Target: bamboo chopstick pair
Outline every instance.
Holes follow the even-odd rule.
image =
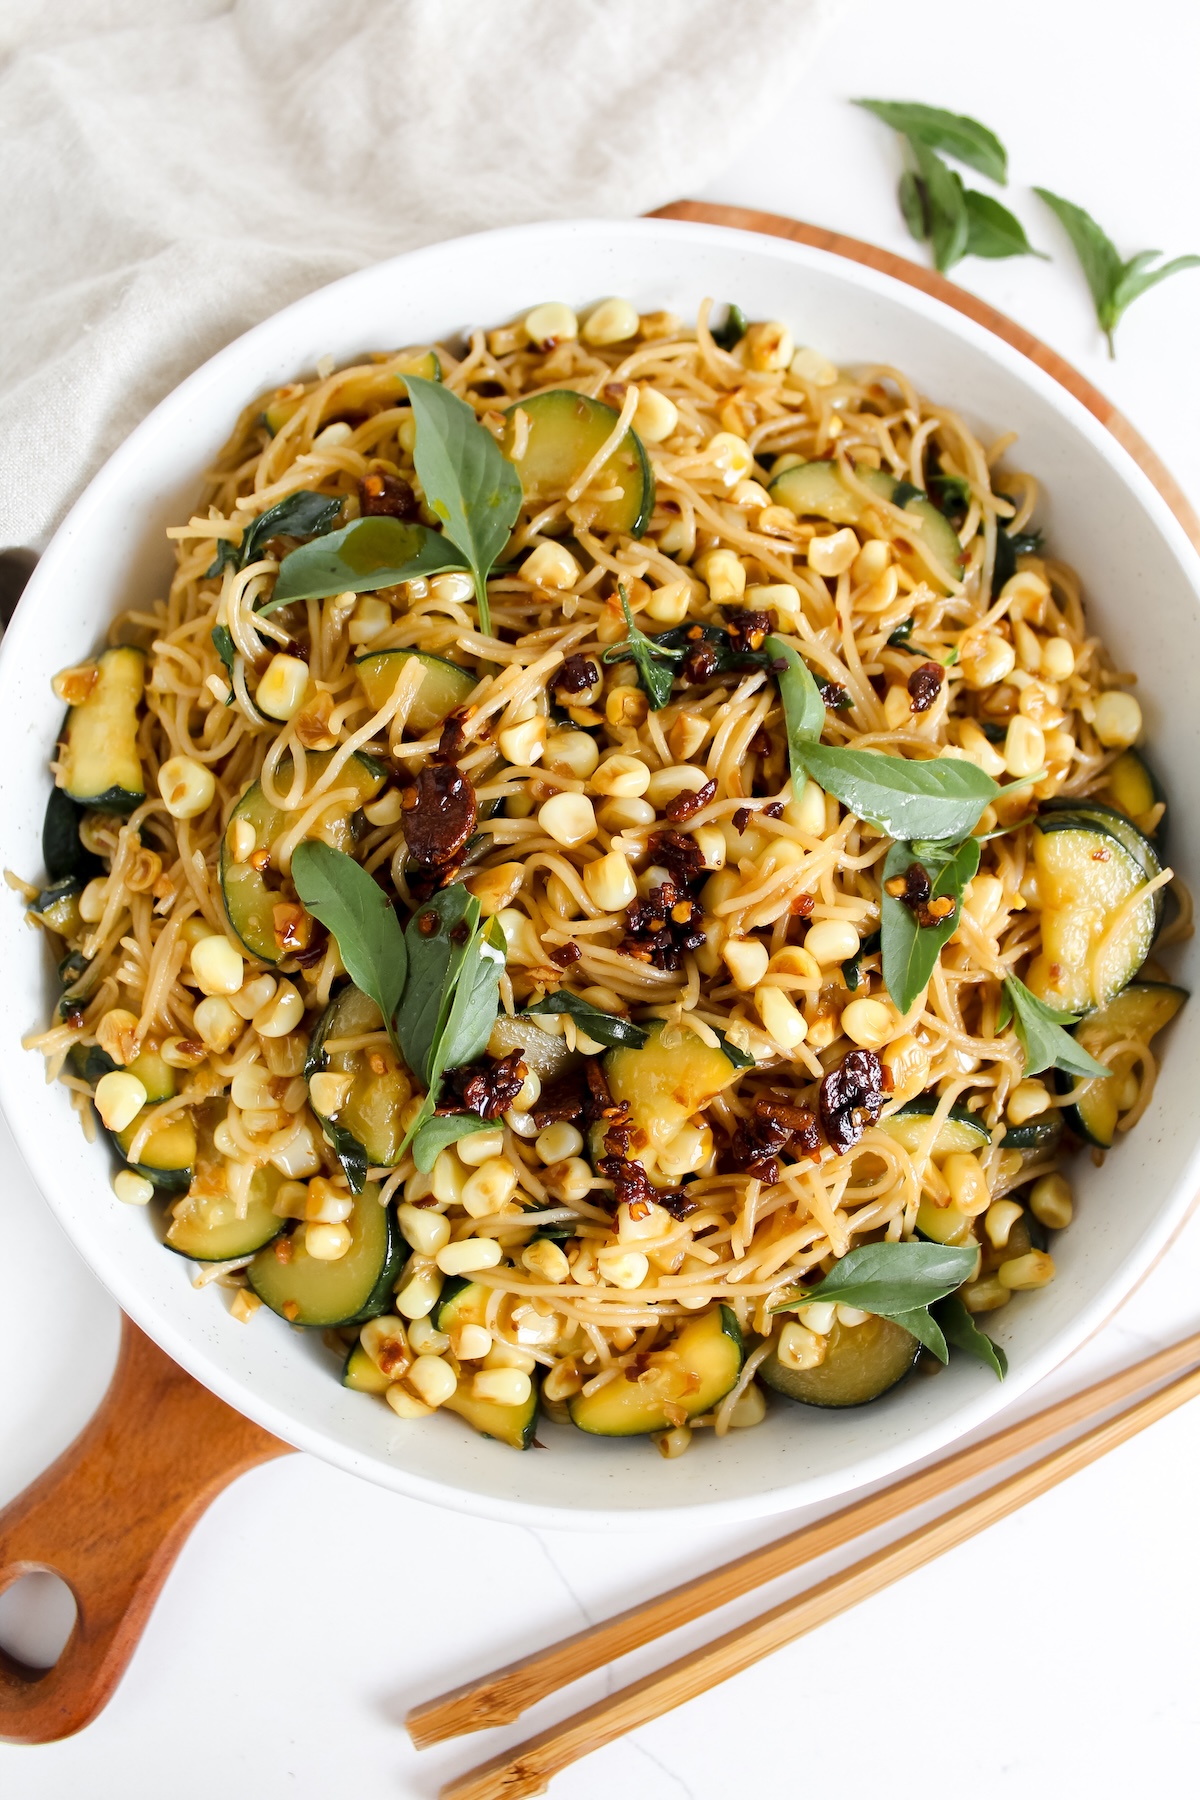
[[[1200,1392],[1199,1332],[997,1433],[836,1512],[633,1608],[412,1709],[405,1724],[417,1748],[514,1720],[536,1702],[610,1662],[788,1572],[1044,1442],[1180,1370],[1190,1371],[1100,1425],[861,1561],[457,1778],[442,1788],[438,1800],[515,1800],[544,1792],[551,1777],[581,1757],[691,1699],[974,1535],[1126,1441]]]

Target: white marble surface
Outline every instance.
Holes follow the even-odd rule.
[[[233,1777],[241,1794],[314,1800],[359,1792],[424,1800],[452,1773],[655,1664],[637,1656],[509,1730],[417,1756],[399,1725],[406,1705],[775,1534],[781,1525],[588,1537],[487,1524],[392,1497],[304,1457],[290,1456],[243,1479],[202,1520],[166,1586],[139,1652],[108,1711],[77,1739],[37,1749],[0,1746],[0,1792],[14,1800],[204,1799]],[[980,1800],[1191,1789],[1200,1685],[1193,1622],[1200,1594],[1193,1521],[1200,1423],[1186,1410],[970,1544],[717,1691],[576,1766],[553,1785],[561,1800],[645,1800],[771,1790],[782,1778],[815,1795],[847,1788],[919,1800],[954,1772]],[[1009,197],[1055,262],[965,263],[956,277],[1052,343],[1124,408],[1200,505],[1200,368],[1193,353],[1200,275],[1182,277],[1133,308],[1109,364],[1068,251],[1024,183],[1034,179],[1092,207],[1123,248],[1200,249],[1200,119],[1193,104],[1200,18],[1178,0],[1149,0],[1136,17],[1110,0],[986,9],[860,0],[830,37],[803,86],[778,116],[763,118],[753,147],[704,197],[793,214],[909,253],[893,198],[895,153],[887,132],[844,104],[852,93],[921,98],[978,114],[1008,141],[1015,180]],[[100,1399],[116,1353],[117,1315],[39,1201],[0,1126],[0,1504],[17,1492],[70,1441]],[[1196,1220],[1122,1314],[1051,1385],[1070,1386],[1195,1327],[1200,1225]],[[1138,1204],[1137,1140],[1126,1146],[1131,1208]],[[721,1629],[778,1596],[771,1591],[720,1617]],[[671,1654],[706,1635],[700,1627],[671,1641]]]

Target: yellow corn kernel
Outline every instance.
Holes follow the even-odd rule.
[[[1032,1079],[1025,1079],[1018,1083],[1010,1096],[1006,1110],[1009,1122],[1015,1126],[1019,1126],[1047,1111],[1052,1103],[1050,1094],[1042,1082]]]
[[[487,1158],[463,1183],[458,1197],[462,1206],[472,1217],[479,1218],[496,1214],[508,1203],[516,1189],[518,1177],[516,1169],[508,1159],[502,1156]]]
[[[220,1054],[229,1048],[242,1030],[243,1023],[225,996],[214,996],[202,1000],[194,1010],[194,1029],[198,1037],[207,1049]]]
[[[882,1001],[864,997],[850,1002],[841,1013],[841,1030],[861,1047],[879,1050],[896,1031],[896,1017],[890,1006]]]
[[[648,615],[658,623],[670,626],[681,624],[688,614],[692,593],[691,583],[678,579],[653,591],[645,609]]]
[[[1072,1222],[1074,1209],[1072,1189],[1068,1181],[1060,1174],[1050,1174],[1042,1177],[1034,1183],[1029,1196],[1030,1209],[1037,1220],[1049,1230],[1064,1230]]]
[[[533,718],[503,729],[497,735],[497,745],[502,756],[511,764],[521,767],[528,767],[540,760],[546,748],[547,736],[547,722],[545,716],[539,714]]]
[[[678,422],[678,411],[673,401],[654,388],[644,385],[640,389],[634,420],[634,430],[645,443],[660,443],[672,435]]]
[[[618,1244],[601,1248],[597,1253],[596,1262],[598,1271],[602,1279],[621,1289],[630,1290],[640,1287],[646,1281],[649,1271],[648,1258],[640,1251],[626,1249]]]
[[[760,986],[755,990],[755,1004],[767,1034],[781,1050],[788,1051],[804,1041],[808,1029],[806,1021],[791,999],[780,987]]]
[[[783,1325],[776,1348],[776,1354],[782,1366],[797,1372],[802,1372],[819,1366],[825,1360],[826,1344],[824,1337],[818,1335],[797,1321],[791,1321]]]
[[[532,1392],[532,1381],[529,1373],[515,1368],[482,1369],[473,1376],[472,1395],[476,1399],[502,1405],[516,1406],[527,1404]]]
[[[303,702],[309,678],[308,665],[302,659],[277,652],[272,658],[258,685],[254,698],[260,710],[273,719],[288,721],[298,712]]]
[[[550,350],[557,344],[575,339],[578,334],[578,322],[575,314],[570,307],[560,302],[548,302],[535,307],[524,318],[524,329],[530,341],[542,350]]]
[[[989,1241],[994,1248],[1002,1248],[1006,1246],[1013,1227],[1023,1215],[1023,1208],[1015,1201],[1003,1199],[994,1202],[988,1207],[984,1220],[984,1227]]]
[[[747,367],[759,372],[772,372],[788,368],[794,356],[794,345],[791,331],[780,320],[750,324],[742,340],[741,346]]]
[[[403,1201],[397,1208],[397,1220],[402,1234],[411,1247],[425,1257],[435,1257],[437,1253],[450,1239],[450,1223],[442,1214],[428,1207],[420,1207]]]
[[[386,1389],[384,1397],[388,1405],[398,1417],[410,1420],[429,1416],[434,1409],[418,1398],[398,1382]]]
[[[960,666],[968,686],[978,689],[994,686],[1006,680],[1015,667],[1016,653],[1011,643],[994,633],[974,635],[963,641],[960,651]]]
[[[1101,694],[1095,706],[1094,728],[1100,743],[1109,748],[1126,748],[1135,744],[1142,730],[1142,715],[1139,703],[1131,693],[1113,689]]]
[[[1033,775],[1045,765],[1045,739],[1041,729],[1021,713],[1010,718],[1005,738],[1004,763],[1008,773],[1018,779]]]
[[[567,848],[576,848],[594,837],[598,828],[592,801],[587,795],[570,792],[560,792],[550,797],[540,808],[537,815],[539,826],[556,842]]]
[[[1022,1255],[1002,1263],[996,1272],[997,1278],[1001,1285],[1010,1291],[1024,1291],[1038,1289],[1050,1283],[1055,1277],[1056,1271],[1053,1258],[1045,1252],[1032,1250]]]
[[[664,1458],[669,1460],[676,1459],[687,1451],[691,1444],[693,1436],[692,1430],[686,1425],[680,1425],[651,1435],[655,1447]]]
[[[492,1238],[468,1238],[447,1244],[437,1252],[436,1260],[438,1269],[445,1275],[460,1275],[496,1266],[500,1262],[502,1254],[501,1247],[497,1240]]]
[[[270,1038],[287,1036],[299,1025],[304,1015],[304,1001],[296,987],[289,981],[280,981],[270,999],[253,1016],[253,1027],[260,1036]]]
[[[519,573],[523,579],[532,585],[557,591],[568,590],[574,587],[582,575],[581,566],[570,552],[560,544],[547,540],[537,545],[521,565]]]
[[[860,939],[857,929],[847,921],[839,919],[824,919],[816,922],[809,928],[803,946],[821,966],[828,967],[841,963],[856,955],[860,947]]]
[[[559,1244],[549,1239],[537,1239],[522,1250],[521,1259],[523,1265],[535,1278],[559,1285],[570,1277],[570,1267],[566,1255]]]
[[[714,603],[723,604],[741,600],[746,589],[746,568],[736,553],[727,549],[713,549],[696,559],[696,570],[708,587],[710,598]]]
[[[815,573],[824,577],[836,577],[850,569],[859,552],[859,541],[854,531],[848,526],[833,533],[811,538],[808,548],[808,563]]]
[[[837,383],[838,373],[836,366],[816,350],[808,347],[801,347],[795,351],[789,366],[790,373],[799,379],[819,388],[831,387]]]
[[[153,1183],[132,1169],[122,1169],[114,1175],[112,1185],[116,1197],[125,1204],[136,1205],[146,1205],[154,1196],[155,1191]]]
[[[458,1141],[455,1148],[459,1161],[468,1167],[475,1168],[482,1166],[485,1162],[502,1154],[504,1141],[502,1128],[498,1125],[493,1129],[480,1131],[468,1135]]]
[[[757,939],[728,939],[722,948],[722,955],[737,986],[745,990],[757,987],[766,973],[770,958],[767,946]]]
[[[603,759],[590,777],[589,785],[596,794],[619,799],[635,799],[645,795],[650,783],[650,771],[640,758],[631,754],[616,753]],[[650,820],[655,815],[651,809]]]
[[[628,300],[618,297],[611,297],[598,303],[589,313],[580,330],[580,336],[589,344],[601,346],[625,341],[637,335],[639,328],[639,314]]]
[[[1049,680],[1056,683],[1068,680],[1075,670],[1075,653],[1069,641],[1062,637],[1052,637],[1042,643],[1040,657],[1041,672]]]
[[[351,1249],[352,1239],[351,1232],[345,1224],[314,1223],[306,1226],[304,1242],[308,1254],[315,1259],[330,1262],[339,1260]]]
[[[452,1397],[458,1385],[457,1376],[449,1362],[437,1355],[424,1355],[418,1357],[407,1373],[406,1382],[429,1407],[436,1408]]]
[[[392,621],[392,608],[382,596],[363,594],[357,600],[347,630],[347,639],[353,645],[364,645],[372,642],[390,628]],[[303,695],[305,683],[301,690]]]
[[[215,793],[215,779],[211,770],[188,756],[176,756],[166,760],[158,771],[159,790],[171,816],[181,819],[196,817],[212,803]]]
[[[584,781],[594,773],[599,761],[599,751],[592,736],[588,732],[573,730],[561,730],[551,734],[546,741],[544,756],[545,767],[553,773]]]

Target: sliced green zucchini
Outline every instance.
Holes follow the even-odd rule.
[[[197,1154],[196,1131],[190,1116],[177,1116],[158,1128],[147,1141],[137,1161],[130,1165],[165,1192],[185,1193],[191,1182]],[[141,1081],[147,1092],[147,1104],[127,1127],[110,1135],[128,1161],[130,1148],[150,1109],[174,1097],[176,1090],[175,1072],[163,1059],[156,1046],[146,1046],[128,1067],[128,1071]],[[100,1066],[100,1057],[107,1066],[110,1060],[96,1047],[86,1065],[86,1078],[95,1082],[106,1069]]]
[[[393,694],[398,678],[408,662],[414,658],[425,668],[425,674],[407,716],[407,725],[415,735],[423,736],[437,728],[450,713],[463,706],[478,684],[478,677],[469,670],[436,655],[404,649],[394,649],[361,656],[356,659],[357,674],[371,705],[377,712]]]
[[[844,483],[837,464],[831,460],[795,464],[771,481],[769,490],[774,501],[789,508],[799,517],[819,517],[840,525],[858,525],[868,505]],[[936,564],[946,587],[957,585],[961,578],[961,544],[949,522],[924,493],[910,493],[902,509],[920,521],[920,541]],[[859,479],[883,500],[890,502],[900,483],[886,471],[864,468],[855,471]],[[923,561],[902,551],[899,559],[917,575],[926,571]]]
[[[344,1149],[351,1158],[359,1151],[358,1166],[392,1167],[399,1159],[399,1148],[404,1136],[400,1115],[412,1092],[411,1082],[390,1043],[354,1050],[326,1050],[327,1043],[383,1032],[383,1017],[375,1002],[352,985],[342,988],[323,1014],[312,1040],[306,1070],[310,1085],[310,1106],[343,1161],[345,1152],[338,1145],[344,1136],[353,1142]],[[312,1076],[324,1071],[352,1076],[353,1082],[345,1100],[333,1117],[322,1114],[312,1095]]]
[[[757,1368],[761,1380],[775,1391],[804,1404],[828,1408],[853,1407],[873,1401],[895,1386],[911,1369],[921,1348],[918,1340],[898,1324],[872,1314],[859,1325],[848,1327],[836,1319],[828,1336],[825,1358],[817,1367],[799,1372],[785,1367],[773,1350]]]
[[[498,1060],[520,1046],[528,1068],[537,1074],[544,1085],[567,1073],[582,1061],[582,1053],[569,1048],[564,1036],[552,1035],[525,1015],[508,1016],[500,1013],[493,1028],[488,1047],[489,1054]]]
[[[1002,1149],[1015,1149],[1027,1154],[1035,1151],[1039,1156],[1047,1154],[1055,1149],[1061,1136],[1063,1125],[1062,1114],[1056,1110],[1051,1110],[1019,1126],[1008,1126],[1001,1142]]]
[[[81,808],[61,787],[53,786],[50,790],[43,822],[42,839],[43,861],[51,884],[57,884],[72,877],[82,884],[101,872],[102,866],[99,858],[84,847],[80,836]]]
[[[518,471],[526,501],[535,506],[562,497],[599,451],[618,423],[619,414],[605,403],[564,388],[523,399],[507,410],[502,447]],[[591,513],[586,522],[592,530],[640,536],[648,525],[654,506],[654,478],[643,446],[635,432],[630,429],[589,486],[600,498],[584,499]],[[524,413],[525,422],[523,442],[518,433],[517,413]]]
[[[1146,1044],[1175,1016],[1188,996],[1183,989],[1161,982],[1134,982],[1101,1009],[1079,1023],[1073,1034],[1082,1047],[1094,1056],[1123,1039],[1132,1039]],[[1113,1077],[1097,1077],[1084,1083],[1076,1103],[1067,1110],[1067,1118],[1082,1137],[1101,1148],[1111,1148],[1116,1135],[1123,1070],[1121,1057],[1116,1058]],[[1065,1086],[1075,1085],[1072,1077]]]
[[[303,1225],[289,1238],[260,1250],[246,1272],[250,1285],[266,1305],[289,1322],[308,1327],[327,1327],[360,1322],[389,1310],[395,1282],[408,1251],[391,1207],[379,1205],[379,1187],[369,1183],[355,1200],[349,1221],[352,1243],[344,1257],[332,1262],[315,1259],[307,1253]],[[277,1253],[286,1246],[286,1261]]]
[[[39,894],[32,910],[48,929],[65,938],[79,935],[82,927],[78,904],[83,885],[76,877],[69,877],[43,890]]]
[[[1031,991],[1048,1005],[1083,1015],[1103,1006],[1126,986],[1146,959],[1158,924],[1158,896],[1133,898],[1158,869],[1147,840],[1137,834],[1144,849],[1139,856],[1125,837],[1136,829],[1118,815],[1119,827],[1101,816],[1094,804],[1089,812],[1048,810],[1038,817],[1033,838],[1033,852],[1041,900],[1041,950],[1025,980]]]
[[[1136,750],[1131,749],[1124,752],[1110,766],[1104,778],[1106,789],[1115,808],[1134,821],[1148,813],[1165,798],[1148,766]]]
[[[743,1341],[733,1310],[720,1304],[689,1322],[664,1350],[649,1352],[642,1375],[632,1382],[621,1376],[590,1395],[578,1395],[568,1403],[573,1424],[590,1433],[607,1436],[639,1435],[669,1429],[670,1422],[665,1407],[680,1408],[691,1418],[711,1410],[735,1384],[744,1359]]]
[[[345,1362],[342,1377],[342,1385],[359,1392],[382,1395],[392,1384],[391,1379],[382,1372],[360,1343],[351,1348]]]
[[[247,821],[254,827],[256,846],[269,852],[287,827],[289,815],[270,805],[256,781],[235,805],[222,838],[220,858],[220,880],[226,913],[234,932],[251,953],[267,963],[277,963],[288,952],[275,933],[274,906],[286,897],[281,891],[281,878],[269,861],[261,871],[253,862],[236,860],[231,840],[236,822]],[[355,835],[354,812],[381,791],[387,774],[371,759],[356,753],[343,767],[335,783],[335,791],[353,787],[357,796],[353,807],[340,806],[318,818],[306,835],[344,851],[352,850]],[[336,752],[309,755],[307,762],[310,788]],[[286,787],[291,765],[286,759],[280,766],[279,783]]]
[[[923,1239],[946,1245],[961,1246],[972,1241],[972,1218],[963,1214],[951,1205],[939,1206],[926,1197],[920,1204],[916,1217],[916,1230]]]
[[[539,1394],[537,1375],[531,1377],[530,1397],[520,1405],[505,1405],[472,1397],[469,1387],[469,1379],[460,1382],[453,1395],[443,1403],[441,1410],[454,1413],[462,1418],[483,1436],[496,1440],[518,1450],[526,1450],[531,1447],[538,1418]]]
[[[1052,820],[1064,816],[1086,821],[1115,838],[1140,867],[1146,880],[1151,881],[1161,873],[1161,864],[1153,844],[1132,820],[1114,808],[1093,800],[1052,799],[1042,804],[1041,813],[1047,824],[1038,823],[1041,830],[1053,829]],[[1154,895],[1156,929],[1160,926],[1165,902],[1165,890],[1160,888]]]
[[[79,805],[114,813],[131,813],[145,798],[144,776],[137,746],[139,712],[144,690],[146,654],[134,646],[106,649],[97,660],[97,678],[87,699],[69,709],[63,728],[57,779],[67,796]]]
[[[403,377],[406,373],[437,381],[442,379],[441,364],[435,353],[431,350],[413,356],[397,358],[348,380],[337,389],[330,417],[363,412],[382,401],[386,405],[396,404],[407,396]],[[265,405],[261,418],[273,437],[312,394],[306,393],[276,398]]]
[[[955,1152],[975,1152],[990,1146],[991,1138],[988,1129],[977,1116],[955,1105],[939,1129],[932,1150],[933,1157],[942,1157]],[[911,1153],[917,1150],[927,1134],[927,1122],[940,1104],[937,1094],[921,1094],[879,1123],[879,1127]]]
[[[285,1220],[271,1209],[283,1177],[271,1167],[257,1169],[251,1181],[245,1212],[240,1214],[234,1200],[226,1195],[190,1198],[177,1206],[165,1239],[168,1248],[196,1262],[223,1261],[255,1253],[275,1239],[284,1230]]]
[[[650,1034],[642,1048],[618,1047],[605,1053],[603,1067],[613,1099],[629,1103],[631,1123],[642,1132],[651,1156],[668,1143],[683,1123],[713,1100],[740,1073],[722,1049],[707,1046],[693,1033],[678,1033],[679,1042],[669,1047],[662,1045],[663,1024],[657,1021],[649,1029]],[[639,1160],[647,1160],[639,1150]]]
[[[466,1324],[484,1325],[491,1290],[467,1277],[451,1277],[446,1280],[431,1315],[432,1323],[437,1331],[448,1333]]]

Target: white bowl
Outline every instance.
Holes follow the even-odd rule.
[[[49,761],[62,712],[49,687],[54,671],[94,647],[117,607],[165,593],[171,561],[163,527],[190,517],[204,470],[249,398],[332,357],[431,339],[505,318],[551,296],[579,303],[612,293],[692,318],[703,295],[736,299],[751,316],[785,319],[797,338],[842,362],[895,363],[927,394],[960,409],[985,438],[1016,429],[1019,461],[1044,484],[1037,514],[1053,548],[1081,572],[1093,622],[1122,666],[1138,670],[1153,763],[1172,800],[1171,861],[1189,882],[1198,872],[1185,821],[1200,815],[1200,715],[1192,686],[1200,661],[1197,558],[1163,500],[1124,450],[1078,402],[1017,352],[937,300],[860,266],[783,241],[701,225],[638,221],[535,225],[441,244],[364,271],[317,292],[246,334],[190,377],[147,418],[92,482],[43,556],[0,651],[0,759],[4,788],[2,864],[36,879]],[[716,1440],[703,1434],[685,1458],[667,1464],[643,1440],[604,1442],[543,1425],[548,1449],[523,1455],[478,1437],[454,1418],[401,1423],[384,1407],[341,1388],[323,1346],[264,1314],[247,1327],[232,1320],[219,1296],[190,1287],[191,1266],[161,1248],[149,1214],[114,1199],[108,1151],[85,1143],[62,1087],[45,1085],[41,1058],[21,1051],[19,1036],[47,1019],[57,987],[12,895],[0,907],[0,954],[6,974],[0,1018],[0,1100],[34,1177],[80,1251],[131,1318],[194,1376],[281,1439],[402,1493],[516,1522],[592,1526],[704,1509],[711,1519],[750,1517],[827,1500],[924,1456],[987,1419],[1051,1369],[1111,1313],[1165,1246],[1185,1213],[1197,1178],[1198,1128],[1192,1081],[1200,1056],[1200,1007],[1187,1007],[1174,1027],[1150,1112],[1100,1171],[1080,1163],[1078,1221],[1054,1243],[1058,1280],[988,1320],[1011,1361],[1007,1383],[963,1358],[933,1380],[914,1380],[874,1405],[837,1415],[778,1402],[764,1426]],[[1189,945],[1179,962],[1186,984],[1197,952]]]

